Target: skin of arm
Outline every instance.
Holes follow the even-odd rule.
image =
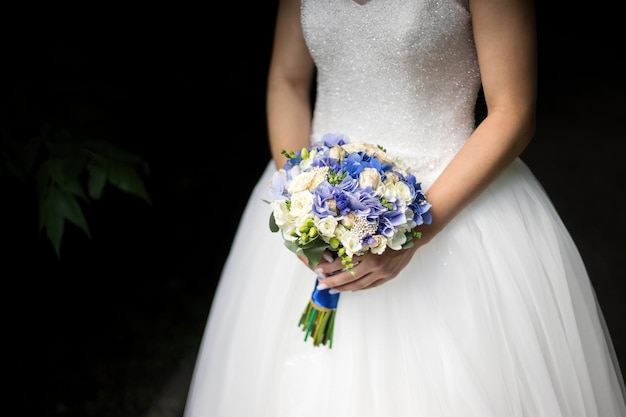
[[[279,0],[272,54],[268,73],[266,103],[268,130],[271,154],[277,168],[283,167],[287,159],[281,154],[282,150],[299,150],[310,145],[311,123],[311,88],[315,71],[314,64],[304,40],[300,20],[300,0]]]
[[[380,255],[369,254],[353,258],[353,262],[358,264],[349,272],[340,272],[331,276],[327,275],[342,269],[340,260],[320,263],[315,269],[318,274],[327,277],[319,282],[325,287],[341,291],[352,291],[375,287],[397,276],[421,246],[426,244],[520,155],[534,136],[537,86],[535,9],[532,0],[470,0],[469,4],[483,87],[487,108],[487,115],[477,127],[463,147],[425,194],[432,205],[433,224],[421,226],[422,236],[412,248],[400,251],[388,250]],[[303,134],[303,127],[308,125],[299,118],[297,124],[292,120],[293,129]]]

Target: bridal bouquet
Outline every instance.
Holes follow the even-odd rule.
[[[281,232],[285,246],[295,253],[306,257],[310,267],[315,267],[327,251],[340,258],[345,270],[353,268],[352,257],[370,252],[378,255],[388,249],[395,250],[405,249],[413,245],[413,240],[422,237],[416,226],[431,223],[430,206],[421,190],[421,185],[411,173],[397,161],[389,157],[384,149],[367,143],[351,143],[346,136],[339,134],[325,134],[320,141],[297,152],[282,150],[288,160],[284,167],[275,173],[269,185],[271,200],[270,231]],[[305,342],[310,334],[315,346],[328,344],[332,348],[333,328],[339,293],[330,293],[329,289],[317,290],[317,281],[311,297],[299,321],[299,325],[305,333]]]

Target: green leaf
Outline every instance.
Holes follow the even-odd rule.
[[[116,163],[111,164],[108,178],[110,183],[117,187],[121,190],[139,197],[146,201],[148,204],[152,204],[151,200],[146,189],[142,179],[132,167]]]
[[[87,201],[88,199],[80,180],[80,176],[86,161],[85,156],[80,156],[76,153],[71,154],[66,154],[65,157],[49,157],[49,171],[51,181],[64,191],[78,196]]]
[[[58,257],[60,254],[60,246],[64,230],[64,223],[66,219],[77,226],[90,238],[92,237],[82,210],[75,196],[71,193],[63,190],[52,184],[45,191],[40,200],[40,229],[46,229],[46,233],[52,244]]]
[[[329,247],[328,244],[321,239],[316,239],[303,246],[299,246],[297,242],[287,241],[283,241],[284,244],[289,250],[298,255],[303,255],[307,258],[309,267],[313,268],[318,265],[325,251]]]
[[[108,169],[108,164],[100,159],[91,159],[87,165],[87,169],[89,176],[87,183],[88,192],[89,196],[95,200],[99,200],[102,195],[107,179],[109,170]]]
[[[61,215],[72,223],[77,226],[86,234],[88,238],[91,238],[91,234],[89,229],[87,223],[86,219],[80,206],[77,199],[70,193],[61,190],[62,199],[60,201],[60,205]]]
[[[314,246],[310,248],[303,249],[304,254],[307,258],[309,266],[312,268],[318,265],[327,247],[326,245],[322,246]]]
[[[131,165],[139,165],[143,162],[141,157],[120,147],[109,141],[93,139],[88,139],[83,142],[82,145],[87,152],[103,158],[107,160],[117,161],[123,163]]]
[[[274,214],[273,211],[270,215],[269,222],[269,227],[271,232],[275,233],[279,231],[279,228],[275,220]]]

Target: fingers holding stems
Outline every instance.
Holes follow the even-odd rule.
[[[322,290],[330,288],[330,293],[334,294],[341,291],[356,290],[365,288],[370,284],[362,280],[367,274],[355,269],[360,263],[358,260],[354,259],[353,265],[349,270],[341,263],[341,259],[332,257],[329,253],[325,253],[323,257],[326,262],[320,265],[313,271],[317,274],[318,280],[317,290]]]

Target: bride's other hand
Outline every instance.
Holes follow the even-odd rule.
[[[338,291],[354,291],[372,288],[376,287],[396,277],[404,269],[418,249],[432,239],[434,234],[424,234],[422,238],[414,240],[414,244],[411,248],[400,250],[394,250],[387,248],[380,256],[369,252],[362,256],[355,256],[352,260],[354,267],[346,271],[339,258],[335,259],[331,262],[324,260],[313,269],[320,278],[318,289],[328,288]]]

